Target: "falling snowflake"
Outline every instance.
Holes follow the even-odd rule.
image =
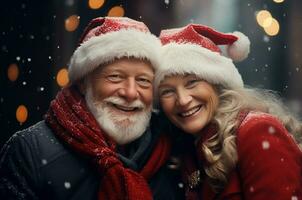
[[[24,85],[28,84],[24,81],[21,83]]]
[[[254,187],[251,186],[249,189],[250,192],[254,192]]]
[[[262,144],[262,148],[265,150],[269,149],[270,145],[271,144],[267,141],[263,141]]]
[[[178,183],[178,187],[181,188],[185,187],[184,186],[184,184],[182,183]]]
[[[42,159],[42,164],[45,165],[47,164],[47,160],[46,159]]]
[[[271,47],[266,48],[269,50],[267,51],[271,51]]]
[[[298,197],[297,196],[293,196],[292,195],[291,200],[298,200]]]
[[[284,162],[284,158],[279,159],[282,161],[280,162]]]
[[[275,128],[272,126],[271,125],[268,129],[268,131],[270,134],[274,134],[275,132]]]
[[[270,39],[266,34],[263,38],[263,41],[267,43],[268,41],[269,43]]]
[[[66,189],[70,189],[71,185],[69,182],[64,182],[64,186]]]
[[[164,0],[165,4],[168,5],[169,5],[169,0]]]
[[[44,87],[38,87],[37,90],[39,92],[43,92],[44,91]]]
[[[20,55],[19,57],[18,55],[16,58],[17,61],[20,61],[21,59]]]
[[[31,58],[27,58],[27,61],[30,62],[31,62]]]

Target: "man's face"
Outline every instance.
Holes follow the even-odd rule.
[[[89,108],[96,118],[102,129],[118,143],[123,144],[130,142],[142,135],[148,125],[150,119],[153,99],[153,83],[154,73],[152,67],[148,62],[131,58],[122,58],[104,66],[100,67],[88,76],[85,98]]]

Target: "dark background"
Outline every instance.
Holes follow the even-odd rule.
[[[301,116],[302,112],[301,106],[302,100],[302,42],[301,38],[302,32],[302,1],[296,0],[286,0],[281,3],[277,3],[272,0],[227,0],[123,0],[105,0],[103,5],[98,9],[93,10],[88,5],[88,0],[54,0],[50,1],[22,0],[3,1],[0,10],[0,18],[1,22],[0,31],[0,148],[14,132],[25,128],[41,120],[51,101],[61,87],[57,84],[56,77],[59,70],[68,67],[68,62],[77,45],[77,41],[87,23],[93,18],[100,16],[106,16],[112,7],[119,6],[123,8],[125,16],[145,22],[153,33],[158,35],[161,29],[183,26],[191,22],[204,24],[213,27],[222,32],[229,32],[237,30],[245,33],[251,39],[251,52],[249,58],[243,62],[236,64],[246,84],[251,86],[276,90],[296,113]],[[271,37],[257,24],[256,15],[259,10],[268,10],[279,23],[280,29],[277,35]],[[65,20],[72,15],[79,15],[79,26],[72,32],[65,30]],[[19,105],[23,105],[27,108],[28,114],[25,122],[21,123],[16,119],[16,111]],[[20,72],[15,82],[8,78],[8,69],[11,64],[16,64]]]

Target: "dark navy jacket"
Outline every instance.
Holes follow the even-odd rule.
[[[59,141],[43,120],[29,128],[19,132],[12,136],[3,148],[0,155],[0,199],[10,200],[11,199],[28,199],[32,200],[36,199],[75,200],[97,200],[98,188],[100,183],[101,177],[96,171],[90,161],[80,155],[75,153]],[[175,199],[182,199],[181,193],[178,187],[173,171],[164,166],[149,182],[150,187],[153,193],[154,199],[164,200]],[[153,147],[156,142],[158,131],[151,132],[149,129],[149,134],[144,134],[144,137],[134,142],[131,146],[136,146],[136,151],[140,151],[140,157],[135,161],[131,160],[131,153],[124,156],[120,154],[120,158],[127,167],[141,169],[151,153]]]

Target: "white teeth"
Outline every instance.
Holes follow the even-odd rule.
[[[187,117],[196,113],[201,107],[202,106],[197,106],[199,107],[196,107],[186,112],[179,114],[183,117]]]
[[[117,107],[117,108],[122,110],[125,111],[133,111],[137,108],[135,107],[127,107],[119,105],[116,105],[115,103],[115,107]]]

